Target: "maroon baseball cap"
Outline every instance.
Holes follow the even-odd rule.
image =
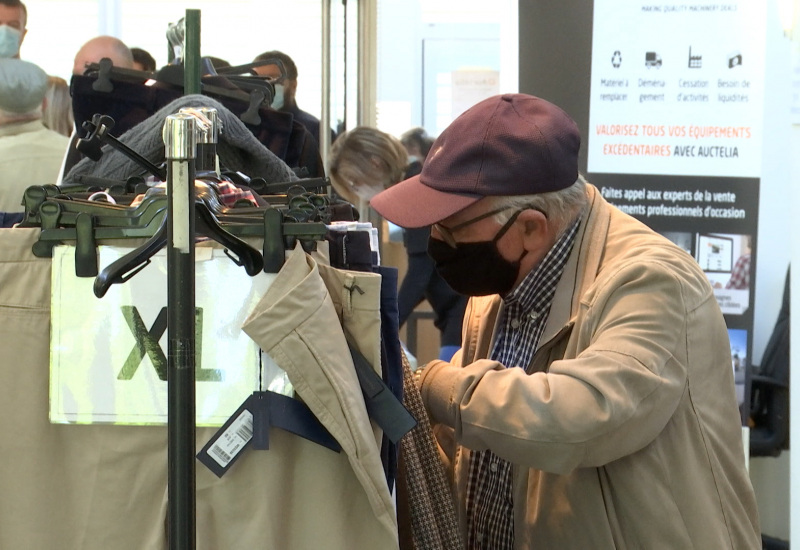
[[[578,155],[580,147],[580,135],[576,123],[560,108],[543,99],[523,94],[503,94],[481,101],[456,118],[438,137],[431,148],[421,173],[397,184],[373,197],[369,204],[383,217],[402,227],[412,228],[428,226],[454,214],[487,196],[526,195],[560,190],[571,186],[578,178]]]

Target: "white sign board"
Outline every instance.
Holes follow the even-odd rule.
[[[94,278],[75,277],[75,248],[70,246],[59,246],[54,249],[52,268],[50,413],[51,422],[143,424],[167,424],[167,254],[163,249],[152,258],[152,263],[125,283],[112,285],[102,299],[93,294]],[[198,425],[222,425],[252,391],[259,389],[259,365],[267,369],[265,389],[291,394],[282,373],[240,328],[276,276],[262,272],[251,278],[219,249],[196,247],[196,305],[196,420]],[[101,269],[131,250],[100,245],[99,262]]]
[[[766,38],[766,3],[743,0],[719,2],[697,1],[666,1],[662,2],[595,0],[588,150],[588,172],[597,173],[759,177],[761,168],[762,124]]]
[[[477,103],[487,98],[498,94],[500,90],[500,75],[499,71],[484,69],[463,69],[452,72],[452,120]]]

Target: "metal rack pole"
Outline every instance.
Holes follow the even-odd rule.
[[[331,93],[331,76],[330,72],[331,58],[331,14],[332,6],[330,0],[322,0],[322,63],[321,67],[322,75],[322,80],[321,84],[322,96],[319,137],[320,153],[326,173],[328,169],[328,158],[331,144],[330,135],[330,126],[331,115],[330,111]]]
[[[196,118],[189,114],[179,113],[167,117],[163,130],[167,168],[168,218],[167,270],[168,284],[168,541],[170,550],[194,550],[196,546],[195,426],[195,373],[196,361],[195,338],[195,193],[194,188],[197,133]],[[184,90],[185,94],[200,93],[200,10],[186,10],[185,23],[185,41],[183,53],[184,73]]]
[[[201,27],[200,10],[194,9],[187,9],[185,17],[185,48],[183,57],[184,65],[184,94],[201,94],[200,31]]]
[[[167,163],[168,223],[167,265],[168,287],[168,531],[169,549],[174,550],[195,549],[195,271],[194,266],[195,256],[194,235],[195,231],[194,184],[196,138],[195,117],[180,113],[166,117],[163,133]]]

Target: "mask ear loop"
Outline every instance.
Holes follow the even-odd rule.
[[[507,232],[511,227],[521,213],[528,208],[524,208],[515,212],[509,219],[501,228],[492,240],[492,243],[497,243]]]
[[[531,206],[526,206],[515,212],[498,232],[493,239],[492,242],[495,243],[507,232],[516,220],[519,215],[526,210],[532,209],[537,211],[541,213],[547,220],[547,214],[543,211],[538,208]]]

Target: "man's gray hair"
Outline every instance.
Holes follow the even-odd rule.
[[[546,215],[550,224],[554,227],[557,236],[563,234],[582,213],[588,202],[588,197],[586,191],[586,181],[583,175],[579,174],[577,180],[570,186],[562,190],[536,194],[492,197],[491,209],[506,207],[506,209],[496,215],[495,219],[500,223],[504,223],[517,211],[526,207],[532,207],[543,211]]]

